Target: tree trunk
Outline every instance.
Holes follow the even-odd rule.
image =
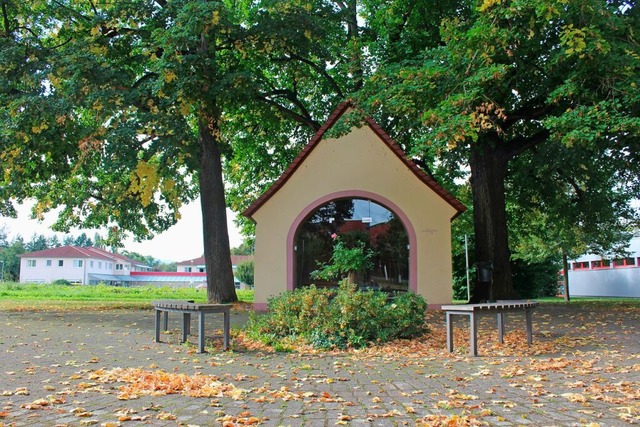
[[[229,240],[227,227],[226,208],[220,149],[218,141],[219,136],[218,117],[201,114],[199,118],[198,129],[198,139],[200,151],[200,172],[199,177],[203,230],[204,255],[206,268],[207,284],[207,298],[209,303],[228,303],[237,301],[230,256]]]
[[[564,290],[564,298],[565,302],[569,302],[570,300],[569,287],[569,279],[568,275],[569,271],[568,265],[568,261],[566,253],[563,250],[562,256],[563,262],[563,266],[564,284],[563,282]]]
[[[472,293],[470,302],[475,303],[483,301],[503,299],[513,299],[517,297],[513,289],[508,238],[506,211],[506,203],[504,181],[507,168],[508,156],[490,143],[483,144],[478,140],[477,148],[473,149],[470,157],[471,179],[471,186],[473,195],[475,246],[476,264],[491,267],[491,276],[488,282],[478,281]]]

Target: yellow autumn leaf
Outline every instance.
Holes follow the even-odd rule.
[[[560,396],[567,398],[570,402],[574,402],[581,403],[587,402],[587,398],[583,395],[579,393],[564,393]]]
[[[177,74],[173,71],[171,70],[169,70],[164,73],[164,79],[166,83],[170,83],[177,78]]]
[[[155,417],[159,420],[176,420],[177,418],[174,414],[164,411],[162,411]]]
[[[184,102],[180,104],[180,111],[183,116],[187,116],[190,112],[191,111],[191,107],[188,103]]]
[[[38,134],[47,129],[48,127],[49,126],[45,123],[43,123],[39,125],[32,126],[32,131],[34,134]]]
[[[484,0],[482,4],[479,8],[478,10],[481,12],[483,12],[487,10],[493,6],[497,5],[502,3],[502,0]]]

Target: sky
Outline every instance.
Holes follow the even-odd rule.
[[[157,235],[151,240],[140,242],[136,242],[131,238],[124,241],[124,250],[152,256],[163,261],[181,261],[200,257],[203,253],[202,218],[199,198],[193,202],[184,206],[181,211],[182,217],[175,225],[163,233]],[[23,237],[25,241],[29,241],[34,233],[48,237],[57,234],[61,241],[65,234],[52,232],[50,227],[55,221],[55,213],[51,212],[42,222],[29,219],[31,203],[18,206],[18,218],[14,219],[0,216],[0,228],[4,227],[10,241],[19,234]],[[227,208],[227,218],[230,243],[230,247],[237,247],[242,243],[243,239],[233,221],[236,215]],[[69,233],[75,237],[85,231],[89,238],[93,239],[96,230],[81,230],[75,229]],[[103,230],[102,235],[107,235]]]

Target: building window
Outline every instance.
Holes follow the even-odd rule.
[[[611,264],[610,260],[609,260],[602,259],[602,260],[591,261],[591,267],[594,269],[606,269],[610,268],[610,264]]]
[[[589,269],[589,262],[576,262],[574,263],[573,264],[573,269],[576,270],[580,270]]]
[[[121,264],[116,264],[116,270],[123,270],[123,265]]]
[[[89,265],[92,269],[94,266],[94,262],[92,259],[89,264]]]
[[[64,263],[64,261],[62,260],[58,260],[58,265],[59,267],[63,267]]]
[[[108,269],[111,270],[113,269],[113,263],[108,263]]]
[[[614,268],[630,267],[635,266],[636,266],[636,262],[635,258],[629,257],[626,258],[613,260],[613,264]]]
[[[185,267],[185,272],[192,272],[192,268],[190,267]]]
[[[36,267],[36,260],[27,260],[27,266],[30,267]]]
[[[314,285],[320,286],[338,286],[338,278],[320,281],[313,277],[313,271],[318,269],[318,264],[329,264],[335,241],[339,235],[345,243],[345,247],[361,244],[375,254],[372,264],[358,279],[361,283],[375,283],[376,287],[401,291],[409,290],[410,273],[409,238],[403,223],[395,213],[385,207],[369,199],[350,198],[344,199],[339,198],[328,202],[316,208],[305,221],[299,224],[294,242],[295,251],[293,260],[295,282],[293,287],[298,288]]]
[[[98,268],[101,269],[102,269],[102,263],[100,260],[98,263]]]
[[[124,266],[126,270],[129,270],[130,267],[129,264],[125,264]]]
[[[73,266],[76,268],[81,268],[83,265],[83,260],[73,260]]]
[[[52,260],[46,260],[46,267],[51,267],[52,265]]]
[[[205,268],[202,267],[198,269],[200,273],[201,273],[205,272]]]

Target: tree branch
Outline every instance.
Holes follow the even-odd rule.
[[[89,2],[93,11],[97,16],[98,12],[98,11],[93,0],[89,0]]]
[[[7,7],[6,0],[2,0],[2,11],[3,23],[5,30],[3,36],[7,38],[9,38],[10,34],[11,34],[10,25],[10,21],[9,19]]]
[[[146,81],[152,78],[157,77],[158,77],[158,74],[154,72],[150,72],[152,73],[148,73],[141,77],[132,85],[132,89],[134,89]]]
[[[297,92],[286,89],[277,89],[270,92],[264,93],[260,95],[270,99],[273,96],[286,99],[296,106],[301,112],[303,117],[305,117],[311,120],[311,115],[301,101],[297,98]]]
[[[424,160],[425,159],[419,158],[411,158],[412,161],[417,165],[426,173],[431,177],[434,178],[434,176],[430,168]]]
[[[508,141],[504,141],[503,147],[503,151],[506,155],[508,160],[512,159],[526,151],[545,141],[549,138],[550,133],[548,129],[542,129],[532,135],[527,137],[518,137]]]
[[[304,125],[314,130],[314,132],[320,129],[321,125],[316,121],[311,118],[308,114],[308,112],[306,116],[298,113],[282,105],[271,99],[266,95],[258,95],[256,98],[276,108],[280,111],[290,117],[295,121]]]
[[[554,106],[551,104],[545,104],[543,98],[536,98],[527,103],[527,104],[507,115],[503,128],[507,129],[516,123],[521,120],[535,120],[547,114]]]
[[[324,67],[321,66],[308,59],[303,57],[296,54],[290,54],[289,57],[285,57],[281,60],[296,60],[308,65],[328,81],[340,98],[344,98],[343,92],[335,80],[329,74]]]

